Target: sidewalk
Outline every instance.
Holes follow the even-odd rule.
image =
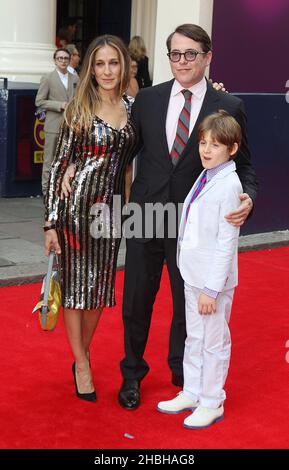
[[[41,281],[47,269],[47,259],[44,255],[43,242],[43,233],[42,229],[43,221],[43,203],[41,198],[35,198],[0,198],[0,286],[16,285]],[[239,244],[239,250],[242,251],[271,248],[281,246],[289,245],[289,230],[283,231],[251,235],[240,237]],[[125,243],[123,239],[121,245],[118,260],[118,268],[124,267],[125,249]]]

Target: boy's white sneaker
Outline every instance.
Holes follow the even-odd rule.
[[[180,391],[174,399],[166,401],[162,401],[158,403],[157,408],[158,411],[163,413],[172,414],[177,414],[186,411],[190,411],[195,410],[199,403],[190,398],[185,395],[184,395],[183,391]]]
[[[208,427],[214,423],[221,421],[224,417],[224,407],[222,406],[216,409],[208,408],[203,407],[199,405],[193,413],[185,419],[183,424],[185,428],[194,429],[203,429]]]

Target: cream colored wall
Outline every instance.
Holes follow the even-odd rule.
[[[141,36],[144,40],[146,46],[147,52],[149,59],[149,68],[151,76],[153,76],[154,62],[155,36],[156,15],[157,9],[157,0],[132,0],[131,23],[131,37],[137,35]]]
[[[24,82],[39,82],[42,75],[55,67],[52,58],[55,49],[56,9],[56,0],[0,0],[0,75],[6,77],[10,80]]]
[[[170,33],[179,25],[185,23],[193,23],[202,26],[211,36],[213,9],[213,0],[155,0],[157,8],[156,12],[155,35],[155,41],[153,61],[154,65],[153,76],[153,84],[155,84],[168,80],[172,77],[168,60],[166,55],[167,51],[166,46],[166,40]]]

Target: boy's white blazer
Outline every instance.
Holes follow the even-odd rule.
[[[224,217],[240,205],[239,196],[243,191],[240,181],[236,172],[236,165],[232,160],[230,165],[219,171],[206,185],[191,205],[187,221],[186,212],[193,193],[203,175],[203,171],[189,193],[184,202],[179,231],[177,255],[177,263],[184,281],[191,285],[202,289],[206,287],[219,292],[235,287],[238,282],[238,271],[237,258],[239,229],[228,223]]]

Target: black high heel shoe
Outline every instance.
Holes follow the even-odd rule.
[[[76,393],[77,397],[83,400],[91,402],[95,402],[96,400],[96,392],[94,391],[90,393],[80,393],[78,390],[78,388],[76,378],[76,370],[75,361],[72,366],[72,371],[74,379]]]

